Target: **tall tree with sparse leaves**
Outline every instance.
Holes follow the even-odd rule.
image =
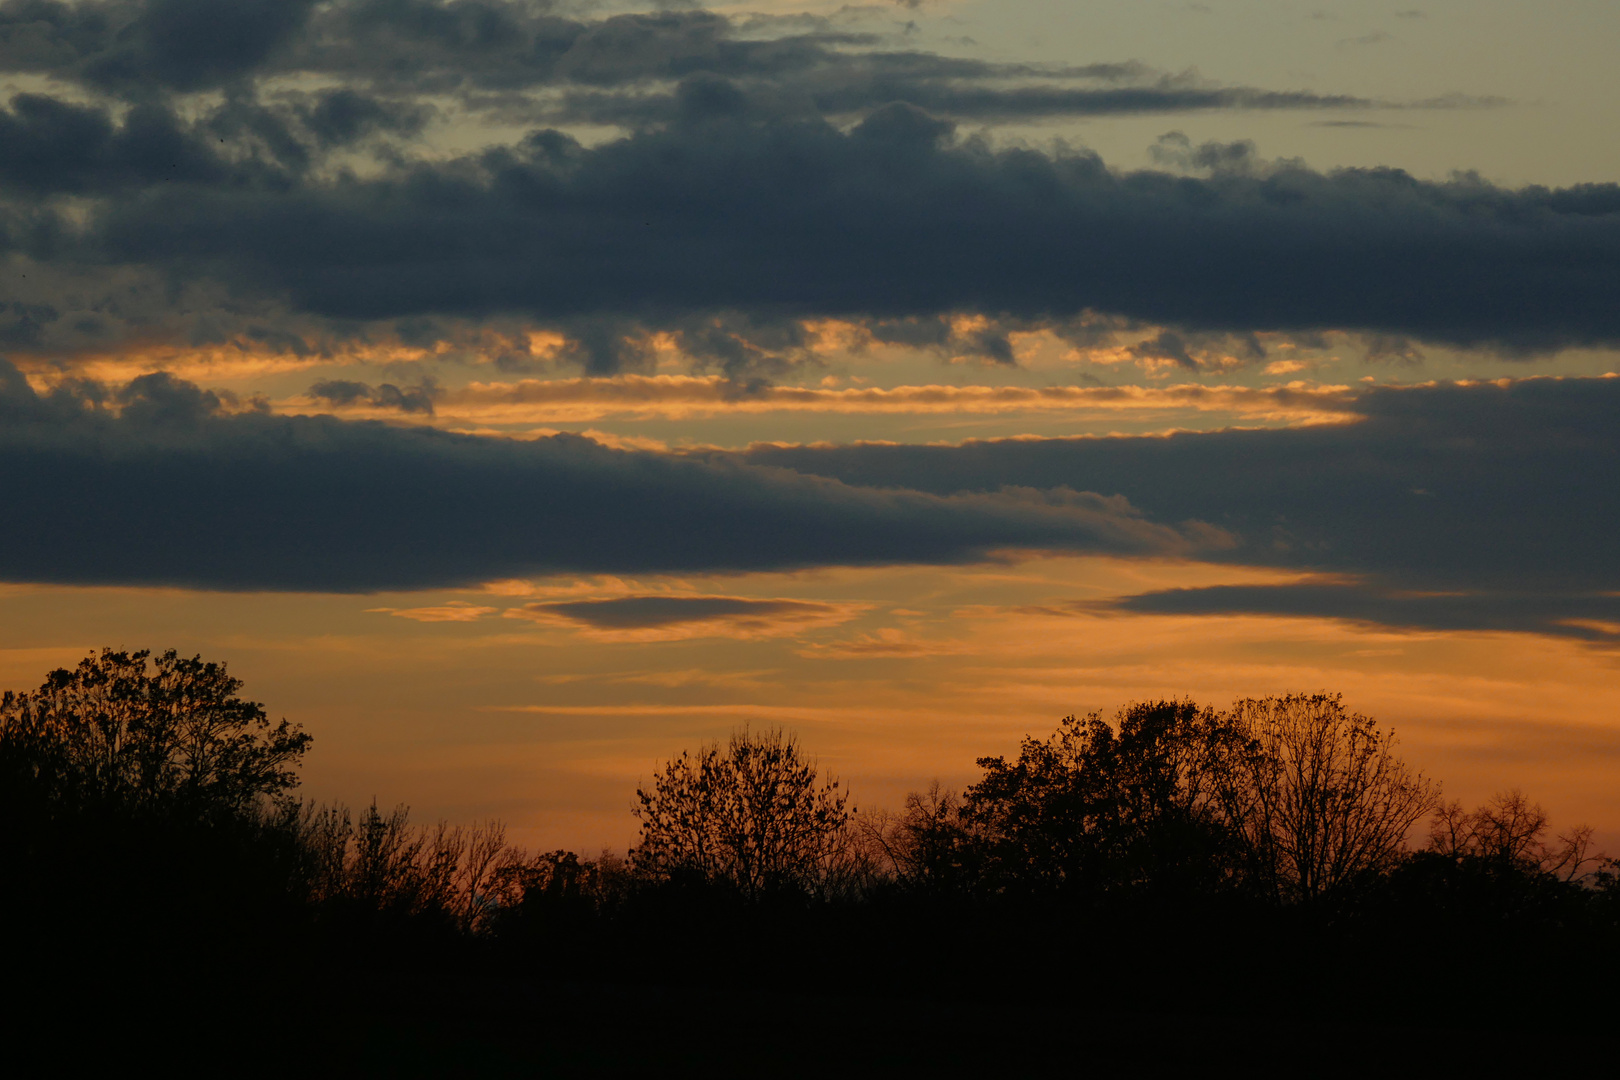
[[[671,760],[649,788],[638,788],[636,813],[641,821],[640,840],[630,855],[637,870],[663,880],[690,878],[729,885],[751,902],[772,891],[815,889],[849,820],[847,797],[834,779],[818,783],[817,766],[801,757],[796,738],[777,729],[756,735],[745,729],[733,734],[725,748],[714,743]]]
[[[1370,717],[1345,710],[1341,695],[1320,693],[1238,700],[1230,711],[1231,721],[1251,747],[1228,776],[1223,793],[1224,810],[1245,852],[1245,870],[1253,884],[1279,902],[1308,902],[1344,891],[1394,868],[1404,855],[1406,834],[1438,805],[1438,786],[1395,756],[1393,731],[1381,731]]]

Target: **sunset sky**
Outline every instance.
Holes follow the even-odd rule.
[[[625,850],[635,786],[668,757],[745,724],[788,727],[863,806],[897,806],[908,789],[972,782],[976,756],[1006,753],[1066,715],[1173,695],[1224,706],[1240,696],[1329,689],[1397,731],[1404,756],[1467,803],[1518,784],[1562,827],[1586,820],[1620,852],[1620,56],[1620,5],[1592,0],[1297,4],[1271,0],[923,0],[906,3],[599,4],[513,0],[0,0],[0,687],[22,689],[101,646],[175,648],[226,661],[252,697],[313,733],[304,796],[410,806],[417,820],[501,818],[529,846]]]

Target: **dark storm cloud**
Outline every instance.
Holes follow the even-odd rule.
[[[783,470],[607,448],[580,437],[560,436],[524,442],[316,417],[277,417],[252,410],[231,414],[218,396],[164,375],[145,376],[114,392],[81,383],[42,397],[8,364],[0,367],[0,501],[17,527],[0,532],[0,580],[177,585],[206,588],[358,591],[439,586],[558,571],[644,572],[771,569],[826,565],[965,562],[1005,548],[1145,553],[1183,551],[1225,540],[1217,531],[1194,526],[1176,529],[1143,521],[1122,501],[1064,491],[949,496],[864,490]]]
[[[590,122],[632,127],[675,122],[698,113],[779,120],[811,116],[853,116],[900,101],[936,114],[966,121],[1025,121],[1045,118],[1192,112],[1226,109],[1364,109],[1380,107],[1378,102],[1352,96],[1169,85],[1076,88],[1060,86],[998,87],[861,70],[826,71],[812,84],[805,82],[786,87],[776,82],[753,82],[710,75],[688,76],[669,92],[572,92],[561,97],[556,105],[534,111],[554,121]]]
[[[419,132],[431,116],[431,110],[418,105],[381,100],[350,89],[325,90],[315,95],[312,103],[300,109],[299,114],[306,128],[322,147],[347,146],[375,131],[409,135]]]
[[[142,94],[154,89],[186,91],[216,87],[254,72],[301,31],[315,0],[119,0],[64,3],[53,0],[9,0],[0,6],[0,70],[34,72],[79,81],[99,89]]]
[[[1620,574],[1615,552],[1620,522],[1620,378],[1371,389],[1360,397],[1360,422],[1291,429],[1184,433],[1163,437],[986,441],[953,446],[756,447],[735,460],[784,467],[861,486],[929,491],[939,495],[995,491],[1006,485],[1118,493],[1158,521],[1201,520],[1228,530],[1239,543],[1205,557],[1253,565],[1353,575],[1364,583],[1357,588],[1287,587],[1160,594],[1129,603],[1172,610],[1295,610],[1425,625],[1546,626],[1560,619],[1612,618]],[[1464,592],[1462,599],[1410,594]]]
[[[0,303],[0,344],[12,346],[28,346],[36,344],[42,339],[45,328],[60,320],[60,312],[50,304]]]
[[[36,198],[67,195],[112,200],[136,198],[150,189],[216,189],[286,194],[325,149],[349,145],[375,132],[408,132],[420,127],[426,113],[421,109],[382,102],[346,90],[319,93],[294,106],[268,106],[235,97],[189,121],[163,103],[143,103],[128,109],[118,120],[107,106],[77,104],[40,94],[19,94],[0,110],[0,198]]]
[[[1178,87],[1171,85],[1084,89],[1056,87],[987,88],[928,83],[878,85],[865,94],[844,91],[817,96],[825,113],[856,112],[872,102],[903,101],[942,114],[965,119],[1013,119],[1071,115],[1078,116],[1200,111],[1218,109],[1294,109],[1375,108],[1378,102],[1347,95],[1323,95],[1301,91],[1279,92],[1243,88]]]
[[[700,71],[733,76],[782,76],[824,64],[840,45],[871,45],[870,37],[822,32],[762,40],[737,39],[730,19],[700,10],[628,14],[593,20],[569,17],[548,4],[485,3],[478,0],[441,4],[423,0],[366,0],[330,6],[314,21],[299,51],[281,59],[281,67],[433,92],[522,90],[561,85],[608,87],[680,78]]]
[[[327,380],[312,385],[309,389],[310,396],[337,407],[365,404],[380,408],[391,409],[408,414],[414,413],[433,415],[434,402],[441,392],[431,380],[419,386],[403,388],[386,383],[376,387],[360,382],[344,380]]]
[[[0,109],[0,193],[33,195],[56,194],[108,196],[127,190],[169,183],[213,185],[228,180],[231,172],[196,133],[187,130],[168,108],[155,105],[136,107],[116,126],[104,108],[70,104],[48,96],[24,94],[13,98],[8,109]]]
[[[893,318],[962,310],[1051,318],[1093,309],[1156,323],[1219,331],[1350,329],[1458,344],[1528,349],[1620,341],[1620,185],[1508,190],[1471,178],[1432,184],[1393,170],[1348,170],[1325,175],[1296,166],[1189,177],[1157,172],[1115,173],[1087,153],[1058,156],[949,141],[950,125],[906,105],[877,111],[847,134],[819,122],[772,126],[710,120],[585,148],[557,132],[539,132],[519,147],[443,163],[414,165],[384,178],[316,183],[168,186],[109,201],[68,244],[64,225],[39,252],[88,264],[160,266],[181,277],[222,280],[247,293],[285,298],[298,311],[342,320],[515,313],[546,320],[609,312],[655,320],[719,308],[791,316],[838,314]]]
[[[18,94],[0,112],[0,256],[13,260],[0,303],[58,312],[8,321],[8,342],[40,352],[103,348],[123,335],[207,341],[354,332],[358,323],[509,318],[541,322],[568,335],[566,355],[594,374],[645,367],[648,332],[674,332],[698,362],[740,378],[770,377],[803,352],[801,318],[836,315],[904,328],[963,311],[995,321],[966,352],[1010,363],[1006,325],[1065,325],[1082,311],[1170,326],[1159,353],[1187,365],[1198,333],[1354,329],[1389,339],[1497,346],[1510,353],[1619,340],[1620,187],[1506,190],[1469,178],[1439,185],[1380,169],[1326,174],[1262,161],[1248,143],[1194,145],[1172,134],[1157,149],[1172,172],[1116,173],[1087,153],[1002,150],[954,135],[953,117],[995,120],[1154,110],[1370,107],[1368,100],[1209,85],[1133,63],[1028,66],[894,49],[817,19],[740,22],[694,8],[590,19],[542,2],[355,0],[328,4],[203,0],[7,1],[0,4],[0,68],[78,84],[79,98]],[[590,147],[541,127],[514,144],[456,158],[413,144],[440,104],[436,94],[525,126],[536,116],[620,123],[635,134]],[[294,74],[336,83],[316,91],[269,79]],[[74,284],[45,296],[44,277]]]

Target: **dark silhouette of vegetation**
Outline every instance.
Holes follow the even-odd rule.
[[[1352,888],[1392,868],[1400,859],[1409,830],[1432,810],[1438,796],[1433,784],[1404,765],[1393,753],[1393,734],[1379,731],[1370,717],[1344,711],[1338,695],[1317,694],[1241,700],[1233,706],[1229,722],[1248,748],[1233,761],[1237,768],[1225,782],[1228,818],[1243,854],[1243,864],[1257,886],[1278,902],[1314,900]]]
[[[1203,891],[1227,885],[1232,875],[1233,837],[1229,829],[1236,769],[1252,752],[1243,732],[1226,716],[1183,700],[1128,706],[1109,724],[1098,714],[1066,718],[1047,740],[1026,739],[1014,764],[999,757],[978,759],[986,776],[965,793],[961,815],[978,829],[961,834],[984,849],[978,860],[996,888],[1094,895],[1146,886]]]
[[[311,738],[284,721],[272,727],[261,705],[239,698],[240,681],[228,676],[224,665],[179,657],[173,649],[153,659],[148,651],[129,653],[106,649],[85,659],[75,668],[54,670],[36,692],[6,693],[0,700],[0,752],[8,784],[34,788],[42,799],[61,804],[101,803],[130,809],[184,807],[197,814],[241,812],[261,799],[278,797],[297,785],[296,770]]]
[[[19,981],[38,987],[40,1002],[96,984],[132,987],[123,1038],[161,1027],[153,1017],[189,993],[202,1010],[272,1009],[310,984],[362,987],[364,1022],[321,1021],[284,1038],[373,1057],[370,1031],[390,1046],[427,1045],[390,1004],[404,986],[441,1004],[463,1035],[476,1028],[475,988],[558,987],[547,1008],[580,1024],[578,987],[671,987],[664,1019],[673,1024],[693,995],[750,986],[750,1009],[762,995],[880,995],[938,1001],[937,1010],[1090,1006],[1212,1017],[1264,1009],[1372,1020],[1422,1014],[1456,1026],[1480,1023],[1467,992],[1483,979],[1538,987],[1532,1010],[1549,1017],[1614,1005],[1605,973],[1620,956],[1620,867],[1592,852],[1588,827],[1552,834],[1545,813],[1515,789],[1467,810],[1399,760],[1393,735],[1326,694],[1240,700],[1224,711],[1185,700],[1152,701],[1063,720],[1048,738],[1025,738],[1015,757],[980,758],[981,778],[959,794],[937,786],[908,796],[900,811],[859,810],[783,731],[749,732],[677,756],[636,792],[640,837],[627,856],[525,852],[507,843],[501,824],[415,826],[405,808],[314,806],[293,797],[309,736],[244,698],[222,663],[107,650],[49,675],[39,690],[0,698],[0,801],[10,882],[0,901]]]
[[[702,747],[696,755],[682,752],[648,788],[638,788],[635,812],[641,823],[640,838],[630,857],[636,871],[652,881],[691,880],[734,888],[747,902],[781,891],[817,892],[832,877],[850,816],[836,780],[817,785],[817,768],[801,758],[796,738],[777,729],[756,735],[745,729],[733,734],[724,750],[717,743]]]
[[[1539,805],[1530,803],[1518,788],[1499,793],[1470,813],[1458,802],[1440,803],[1430,829],[1429,852],[1458,861],[1476,863],[1506,874],[1524,874],[1556,877],[1566,883],[1575,881],[1602,860],[1588,856],[1593,832],[1590,826],[1579,826],[1555,837],[1556,848],[1545,843],[1549,820]]]

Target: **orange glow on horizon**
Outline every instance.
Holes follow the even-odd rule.
[[[1062,604],[1164,588],[1295,582],[1300,576],[1171,560],[1047,557],[996,565],[647,578],[605,576],[492,583],[484,589],[360,597],[31,586],[1,592],[0,675],[9,689],[37,686],[46,671],[101,645],[172,647],[228,661],[254,698],[316,734],[303,792],[310,798],[410,803],[422,820],[502,817],[530,847],[623,848],[634,831],[627,800],[659,761],[747,722],[795,727],[807,749],[847,783],[861,805],[892,807],[936,777],[953,787],[973,781],[975,757],[1013,752],[1023,734],[1046,735],[1063,715],[1171,695],[1225,707],[1236,697],[1297,691],[1343,691],[1347,705],[1396,730],[1402,755],[1467,803],[1516,784],[1549,809],[1557,826],[1589,821],[1612,851],[1620,848],[1620,793],[1611,782],[1620,754],[1620,652],[1574,640],[1513,633],[1457,633],[1376,628],[1322,618],[1108,615]],[[604,630],[564,619],[500,618],[526,604],[652,595],[732,597],[799,601],[801,617],[747,627],[716,620]]]

